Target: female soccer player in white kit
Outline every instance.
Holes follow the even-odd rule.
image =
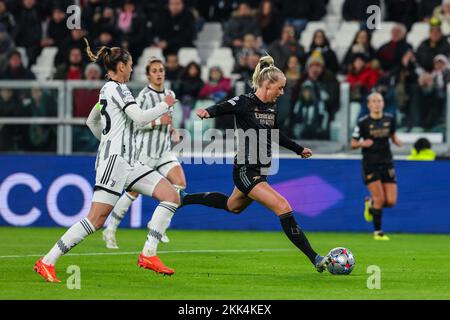
[[[143,128],[139,128],[136,132],[136,148],[135,152],[136,160],[153,168],[172,183],[175,189],[183,191],[186,187],[186,180],[184,172],[176,156],[171,153],[171,137],[173,128],[171,127],[172,119],[170,113],[166,113]],[[149,83],[145,88],[140,91],[136,101],[143,110],[148,110],[156,107],[163,102],[164,98],[169,95],[175,97],[174,91],[164,88],[165,76],[165,68],[162,60],[153,56],[149,61],[146,67],[146,73]],[[108,249],[117,249],[116,232],[119,225],[132,203],[140,194],[136,192],[130,191],[124,193],[114,207],[111,216],[108,226],[103,232],[103,239]],[[164,242],[169,241],[165,233],[160,241]]]
[[[124,189],[131,190],[158,199],[160,202],[153,214],[149,232],[143,249],[138,259],[138,266],[153,270],[165,274],[173,274],[174,270],[166,267],[156,255],[157,247],[162,235],[166,230],[174,213],[180,205],[179,195],[172,185],[156,171],[134,160],[134,153],[135,143],[133,137],[134,123],[141,127],[147,125],[168,111],[175,102],[173,97],[167,95],[159,106],[145,111],[138,106],[125,83],[129,81],[132,70],[132,58],[127,50],[117,47],[110,48],[102,47],[97,54],[93,54],[86,39],[88,56],[95,62],[102,60],[108,73],[109,81],[102,87],[99,97],[99,108],[93,108],[86,123],[100,141],[96,164],[96,180],[91,208],[87,217],[70,227],[46,255],[36,262],[34,270],[48,282],[60,282],[57,278],[55,272],[55,264],[58,259],[82,241],[86,237],[102,227]]]

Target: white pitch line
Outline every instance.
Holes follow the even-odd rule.
[[[292,249],[241,249],[243,250],[235,249],[237,250],[232,249],[230,250],[185,250],[163,251],[158,251],[159,254],[196,253],[239,253],[262,252],[279,252],[296,251]],[[87,253],[70,253],[65,256],[95,256],[118,255],[132,255],[141,253],[137,251],[135,252],[109,252]],[[30,257],[41,257],[46,254],[30,254],[28,255],[12,255],[0,256],[0,259],[29,258]]]

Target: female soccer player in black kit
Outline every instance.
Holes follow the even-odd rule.
[[[395,122],[393,116],[383,112],[384,104],[384,100],[381,94],[377,93],[372,93],[368,98],[368,106],[370,113],[359,119],[354,131],[351,143],[352,149],[362,148],[363,159],[362,163],[363,175],[363,180],[367,187],[372,197],[366,199],[364,216],[367,222],[373,221],[374,225],[374,240],[389,240],[389,236],[385,235],[381,228],[382,216],[382,211],[384,207],[388,207],[392,208],[396,203],[397,199],[397,186],[392,154],[390,148],[389,138],[397,146],[401,147],[402,143],[395,134]]]
[[[319,272],[323,272],[330,260],[328,256],[323,257],[315,252],[311,247],[305,235],[295,221],[291,207],[286,199],[269,185],[267,181],[268,170],[271,165],[271,154],[272,136],[278,128],[276,123],[277,107],[275,103],[278,97],[284,93],[286,79],[282,71],[275,66],[272,57],[266,56],[261,58],[253,74],[252,83],[255,92],[238,96],[230,100],[208,108],[197,110],[197,114],[201,119],[217,117],[228,114],[234,114],[238,131],[239,148],[234,163],[233,178],[235,186],[231,196],[215,192],[191,194],[182,193],[182,205],[199,204],[226,210],[233,213],[240,213],[254,201],[258,202],[273,211],[279,218],[283,229],[287,236],[309,259]],[[279,144],[304,158],[312,157],[312,151],[297,144],[279,131]],[[267,157],[264,161],[260,155],[263,148]],[[252,136],[257,140],[245,139]]]

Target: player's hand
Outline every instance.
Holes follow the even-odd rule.
[[[172,107],[177,101],[173,96],[169,94],[170,95],[165,96],[164,98],[164,102],[168,104],[169,107]]]
[[[180,132],[177,129],[173,128],[171,134],[171,141],[176,144],[180,142],[181,140]]]
[[[161,122],[161,125],[168,125],[172,124],[172,118],[169,113],[167,113],[163,114],[160,118]]]
[[[367,139],[362,142],[360,144],[362,148],[370,148],[373,144],[374,143],[372,139]]]
[[[312,150],[308,148],[304,148],[304,149],[300,155],[303,158],[310,158],[312,155]]]
[[[207,118],[211,117],[210,116],[208,112],[204,109],[198,109],[196,112],[197,116],[202,119]]]

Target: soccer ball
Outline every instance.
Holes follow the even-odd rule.
[[[351,273],[355,265],[355,258],[351,252],[351,251],[346,248],[342,247],[338,247],[331,250],[328,254],[331,258],[331,260],[327,267],[329,272],[334,275],[347,275]]]

